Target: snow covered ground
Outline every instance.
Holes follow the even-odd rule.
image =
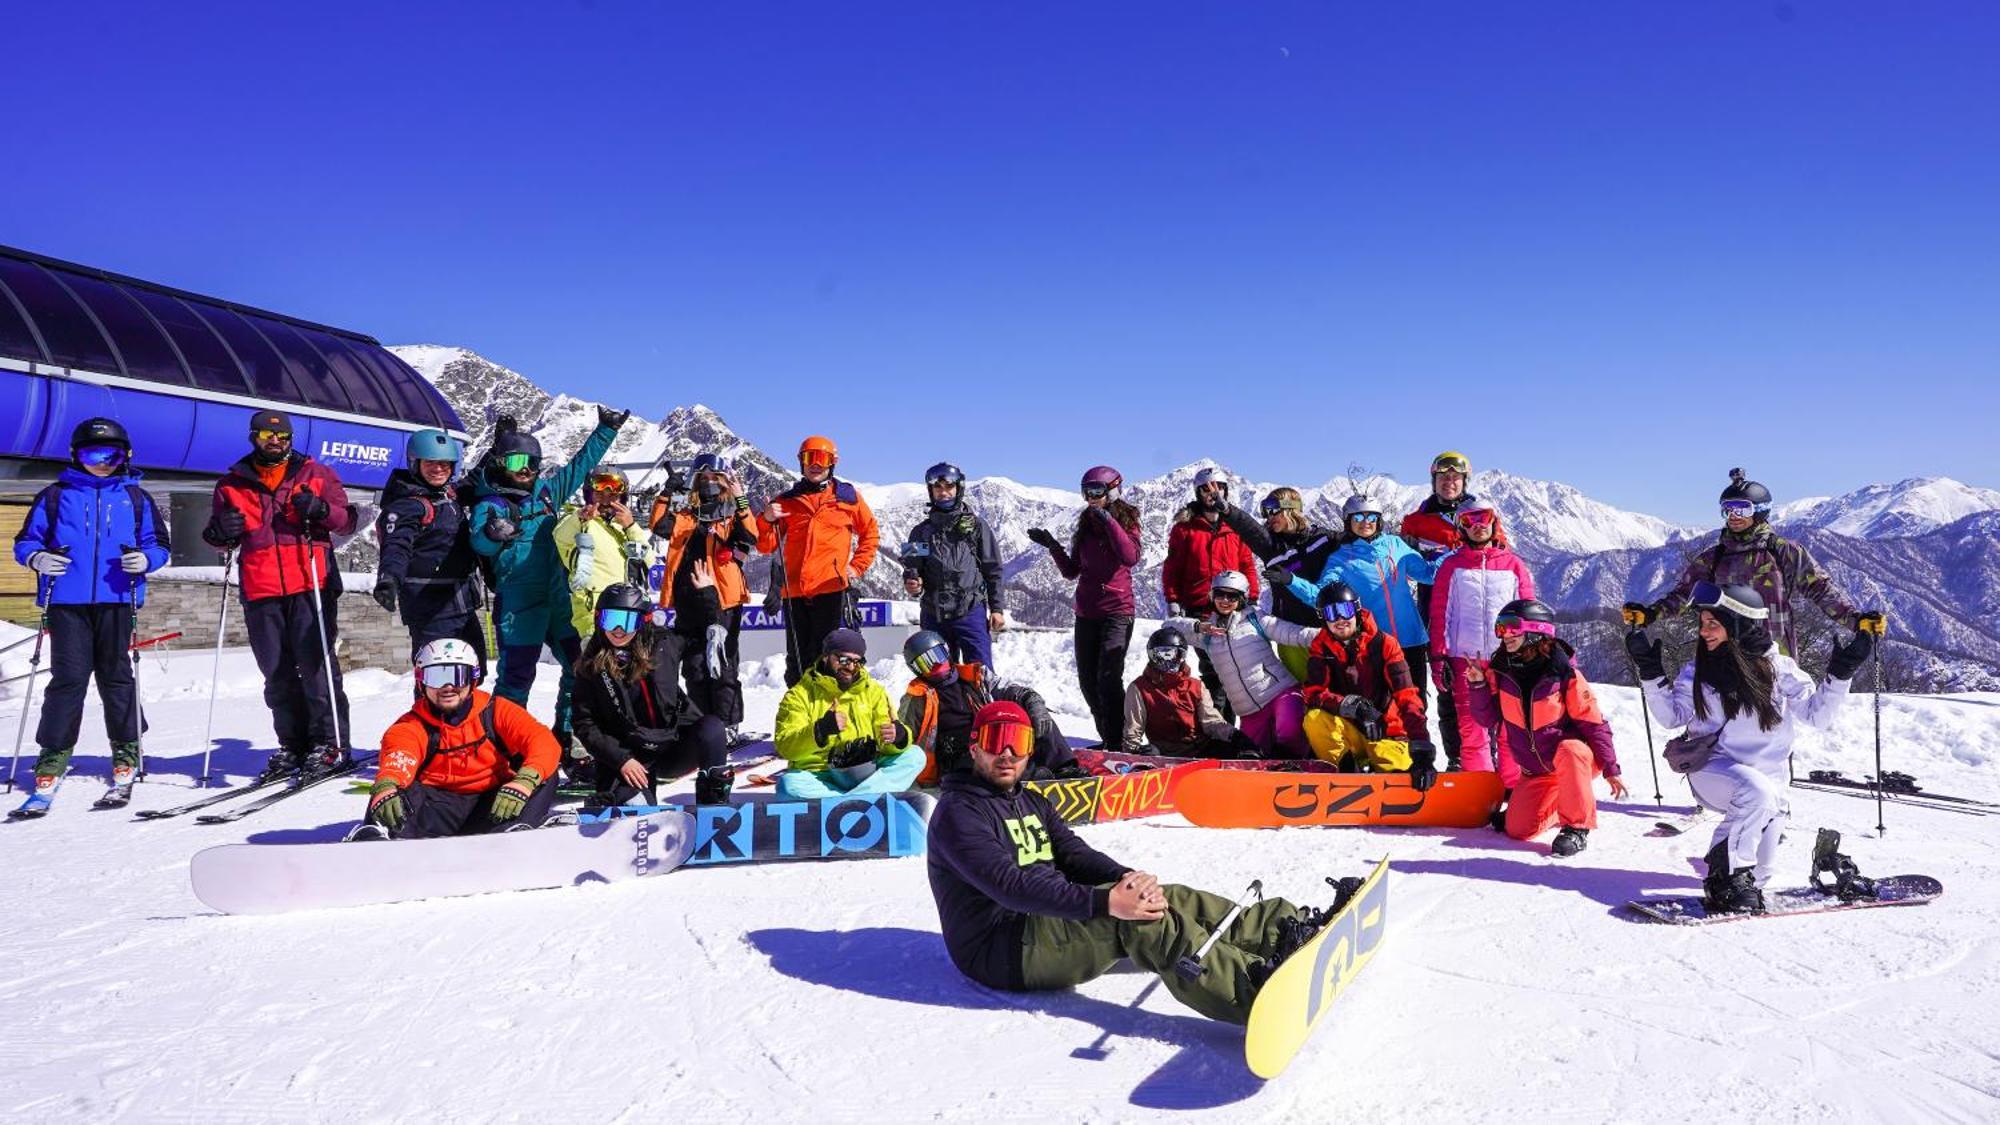
[[[13,905],[0,920],[4,1120],[661,1120],[780,1119],[1128,1121],[1198,1111],[1220,1120],[1777,1120],[1993,1121],[2000,1113],[2000,909],[1993,820],[1890,804],[1886,838],[1875,838],[1872,802],[1798,790],[1785,870],[1803,879],[1814,826],[1838,827],[1865,873],[1932,873],[1948,891],[1933,905],[1686,929],[1635,924],[1614,909],[1633,894],[1692,890],[1707,837],[1646,838],[1655,815],[1636,700],[1628,690],[1603,690],[1637,801],[1607,809],[1586,853],[1565,862],[1487,831],[1202,831],[1170,818],[1087,829],[1093,844],[1164,877],[1232,894],[1256,876],[1273,892],[1317,903],[1323,875],[1357,873],[1382,854],[1393,858],[1389,939],[1284,1077],[1261,1084],[1241,1064],[1241,1032],[1186,1013],[1142,974],[1119,970],[1070,994],[1004,995],[967,983],[946,960],[921,860],[681,871],[631,883],[272,917],[219,917],[188,892],[188,857],[214,843],[335,840],[361,812],[362,797],[320,790],[232,826],[146,821],[88,809],[107,750],[93,701],[75,774],[47,820],[0,826]],[[1886,700],[1889,763],[1941,791],[2000,799],[2000,695]],[[137,808],[190,799],[211,670],[206,652],[184,650],[145,666],[155,781],[138,787]],[[273,742],[249,655],[228,653],[217,720],[218,764],[238,776],[254,771]],[[1086,731],[1063,632],[1007,635],[996,661],[1042,686],[1073,732]],[[1849,707],[1833,737],[1803,747],[1798,766],[1871,770],[1867,697]],[[408,699],[408,678],[365,672],[349,679],[360,742],[370,741]],[[767,727],[780,691],[769,667],[752,677],[751,726]],[[1667,780],[1668,806],[1685,810],[1684,787]],[[17,721],[18,695],[0,704],[0,724]]]

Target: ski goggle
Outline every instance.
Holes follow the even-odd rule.
[[[1299,510],[1303,507],[1298,500],[1279,500],[1267,498],[1260,503],[1260,515],[1267,520],[1286,510]]]
[[[935,674],[950,668],[950,658],[947,646],[943,644],[938,644],[917,654],[908,662],[913,673],[920,678],[927,680],[933,679]]]
[[[1453,454],[1440,455],[1432,464],[1431,471],[1433,475],[1450,472],[1463,475],[1469,474],[1470,468],[1468,459],[1461,455]]]
[[[925,482],[930,489],[945,488],[956,490],[960,487],[960,482],[956,479],[949,477],[932,477]]]
[[[500,459],[500,463],[503,469],[510,473],[517,473],[527,470],[539,468],[540,459],[533,454],[522,452],[504,454]]]
[[[606,474],[592,477],[590,481],[590,488],[593,493],[623,493],[626,488],[625,482],[618,477]]]
[[[1096,484],[1082,486],[1081,493],[1087,499],[1099,499],[1109,495],[1112,490],[1112,486]]]
[[[993,756],[1010,755],[1021,760],[1031,757],[1034,751],[1034,735],[1032,727],[1013,722],[990,722],[972,731],[971,745],[982,752]]]
[[[1152,647],[1147,650],[1149,660],[1154,664],[1163,668],[1181,666],[1185,663],[1186,647],[1176,645],[1172,646]]]
[[[1746,500],[1729,500],[1720,503],[1720,512],[1725,519],[1732,518],[1748,519],[1754,517],[1756,510],[1756,506],[1753,502]]]
[[[434,664],[416,669],[419,682],[426,688],[441,689],[449,687],[468,688],[479,680],[479,670],[476,666],[463,664]]]
[[[127,451],[120,447],[109,445],[84,446],[76,450],[76,458],[81,465],[91,468],[114,468],[124,463],[128,456]]]
[[[1554,637],[1556,633],[1554,625],[1547,622],[1528,620],[1513,614],[1503,614],[1496,619],[1494,631],[1495,636],[1503,640],[1517,635],[1532,634]]]
[[[1348,517],[1350,522],[1356,522],[1380,524],[1382,517],[1380,513],[1359,513],[1352,516]]]
[[[605,608],[597,611],[596,622],[599,629],[604,632],[621,632],[632,633],[637,631],[642,616],[640,610],[629,608]]]
[[[1465,512],[1459,515],[1457,519],[1459,526],[1467,528],[1492,526],[1496,520],[1494,514],[1491,510],[1478,509]]]
[[[798,460],[803,467],[815,467],[830,468],[834,463],[834,455],[828,451],[817,449],[801,450]]]
[[[1327,604],[1321,608],[1322,619],[1327,622],[1355,620],[1361,608],[1357,602],[1347,601],[1336,601]]]
[[[1732,598],[1717,584],[1705,580],[1695,583],[1690,593],[1689,609],[1723,609],[1750,620],[1767,620],[1769,613],[1768,606],[1753,607]]]
[[[264,443],[280,440],[289,442],[293,436],[290,431],[281,431],[265,429],[253,430],[251,436],[255,442]]]

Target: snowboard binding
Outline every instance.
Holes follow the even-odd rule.
[[[1857,866],[1851,858],[1839,852],[1840,833],[1827,828],[1819,828],[1812,860],[1811,886],[1822,894],[1836,895],[1843,903],[1877,898],[1876,880],[1860,875]],[[1822,877],[1831,875],[1832,886],[1827,886]]]

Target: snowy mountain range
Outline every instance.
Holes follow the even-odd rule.
[[[1890,646],[1894,678],[1927,690],[2000,690],[2000,492],[1941,478],[1919,478],[1785,504],[1773,513],[1784,533],[1803,539],[1858,604],[1887,607],[1905,644]],[[1601,679],[1629,678],[1614,622],[1618,603],[1663,591],[1714,529],[1690,528],[1594,500],[1569,484],[1486,470],[1474,474],[1472,490],[1498,507],[1518,550],[1535,568],[1549,602],[1575,622],[1585,667]],[[539,436],[550,459],[568,456],[595,425],[596,403],[544,391],[524,376],[462,348],[422,345],[391,348],[439,388],[464,419],[477,456],[498,416],[508,413]],[[1010,617],[1026,625],[1067,626],[1072,587],[1026,534],[1043,526],[1066,539],[1082,504],[1076,492],[988,476],[968,482],[967,498],[993,528],[1005,557]],[[795,470],[736,435],[712,409],[695,405],[676,409],[658,422],[628,420],[608,460],[627,469],[636,491],[653,491],[665,480],[662,459],[683,461],[701,451],[725,452],[736,458],[752,498],[771,496],[797,479]],[[1142,511],[1142,564],[1134,576],[1142,617],[1161,613],[1158,577],[1172,518],[1191,497],[1195,474],[1213,465],[1229,473],[1234,501],[1251,506],[1275,484],[1246,479],[1205,459],[1148,479],[1125,482],[1124,497]],[[862,586],[871,596],[901,596],[898,546],[924,515],[928,498],[921,483],[857,483],[882,526],[882,551]],[[1359,487],[1392,514],[1412,510],[1428,493],[1428,483],[1406,484],[1379,473],[1299,488],[1312,523],[1335,527],[1342,502]],[[763,590],[768,563],[760,558],[751,565],[753,589]]]

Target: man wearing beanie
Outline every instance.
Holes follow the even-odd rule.
[[[866,672],[864,639],[856,629],[838,628],[826,635],[819,657],[785,695],[779,707],[773,742],[790,767],[777,778],[778,792],[787,798],[802,799],[905,791],[913,785],[927,760],[924,751],[911,745],[910,731],[898,720],[885,690]]]

